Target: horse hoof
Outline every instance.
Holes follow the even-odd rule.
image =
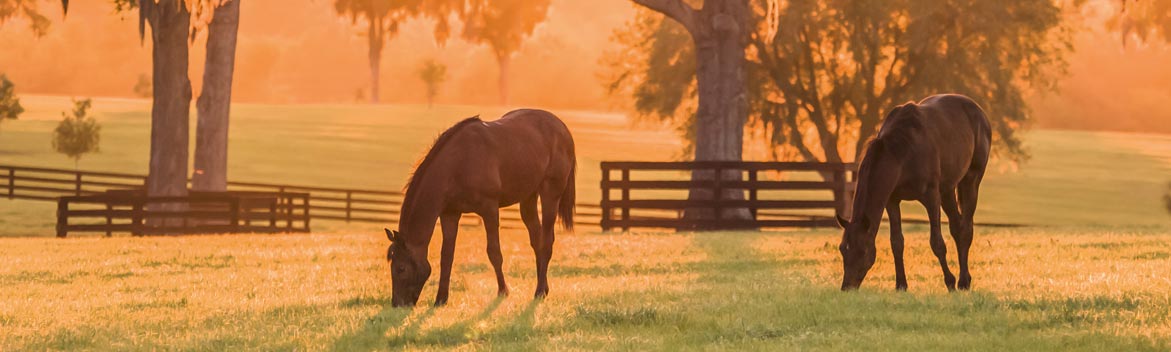
[[[506,287],[498,290],[498,297],[505,297],[509,296],[509,289]]]
[[[896,287],[896,291],[905,292],[906,292],[908,288],[907,285],[897,285]]]
[[[961,290],[970,290],[971,286],[971,278],[969,277],[963,277],[959,280],[958,284],[958,288]]]

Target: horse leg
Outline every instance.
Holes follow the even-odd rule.
[[[946,245],[942,236],[940,207],[940,192],[931,192],[923,203],[927,210],[930,222],[930,242],[932,249],[940,264],[944,277],[945,284],[949,291],[954,291],[956,282],[956,279],[949,269],[946,260]]]
[[[448,299],[449,287],[451,272],[453,263],[455,246],[459,221],[462,215],[459,213],[447,213],[440,216],[443,238],[441,252],[441,269],[439,285],[435,303],[436,306],[441,306],[446,304]]]
[[[482,218],[487,235],[487,253],[491,264],[493,265],[498,285],[498,296],[506,296],[510,293],[506,284],[502,267],[503,263],[503,258],[500,245],[499,224],[499,210],[495,204],[489,204],[479,214]]]
[[[547,296],[549,290],[547,274],[549,263],[551,259],[555,237],[554,229],[561,197],[560,193],[565,187],[552,187],[547,184],[540,197],[543,215],[541,223],[542,227],[539,250],[537,248],[537,266],[538,282],[535,297],[539,298]],[[558,189],[556,191],[552,190],[554,188]]]
[[[541,224],[537,206],[538,197],[536,193],[532,197],[520,203],[520,209],[521,217],[529,233],[530,240],[530,244],[534,252],[537,264],[538,272],[538,297],[540,294],[540,287],[547,287],[540,274],[541,261],[540,260],[542,233]]]
[[[890,238],[896,273],[896,290],[902,291],[906,291],[908,286],[905,273],[904,260],[904,238],[901,226],[901,214],[899,206],[899,201],[893,200],[888,204],[886,209],[890,223]]]
[[[946,190],[941,192],[942,208],[949,221],[949,228],[951,236],[956,243],[957,251],[959,258],[960,271],[959,282],[963,283],[963,279],[967,274],[967,267],[964,260],[965,254],[962,243],[965,236],[967,220],[965,215],[961,212],[957,202],[955,190]],[[960,286],[963,289],[962,283]]]
[[[964,216],[963,230],[960,236],[956,237],[960,274],[958,286],[962,290],[968,290],[971,286],[971,277],[968,264],[969,258],[969,252],[974,236],[974,223],[973,219],[977,204],[979,184],[982,178],[983,170],[978,170],[978,172],[971,172],[962,179],[959,186],[959,200]]]

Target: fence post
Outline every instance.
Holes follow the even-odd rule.
[[[847,217],[851,215],[850,207],[852,198],[847,189],[847,168],[845,164],[839,164],[837,169],[833,173],[833,179],[834,199],[837,204],[835,211],[836,211],[836,216]]]
[[[142,198],[134,198],[132,202],[132,225],[131,234],[134,236],[138,236],[142,234],[143,221],[143,217],[144,202]]]
[[[57,215],[56,234],[57,238],[64,238],[67,236],[68,218],[67,214],[68,208],[68,200],[63,197],[58,199]]]
[[[230,228],[233,233],[239,232],[240,202],[240,197],[234,196],[229,196],[230,216]]]
[[[602,191],[600,204],[601,214],[600,226],[603,232],[608,232],[610,229],[610,222],[612,214],[611,208],[609,204],[610,198],[610,188],[609,184],[610,178],[610,170],[609,165],[602,163],[601,166],[602,175],[601,182],[601,189]]]
[[[346,205],[345,209],[346,217],[346,221],[348,224],[351,220],[352,195],[352,191],[347,190],[346,193]]]
[[[758,170],[753,169],[748,171],[749,179],[749,193],[750,211],[753,219],[755,222],[758,218],[757,214],[758,210],[756,203],[758,199],[758,188],[757,182],[758,178],[757,174]]]
[[[82,186],[82,173],[78,171],[77,173],[76,171],[76,190],[75,192],[77,196],[81,196]]]
[[[8,198],[13,199],[15,195],[15,168],[9,168],[8,173],[9,182],[8,187]]]
[[[111,203],[107,201],[106,206],[106,216],[105,214],[107,228],[106,231],[106,237],[112,237],[112,215],[109,213],[113,211],[113,207]]]
[[[627,167],[622,169],[622,178],[623,184],[621,188],[622,192],[622,200],[624,203],[622,207],[622,227],[624,232],[628,232],[630,228],[630,203],[629,205],[630,197],[630,169]]]
[[[269,212],[269,227],[273,230],[277,229],[277,205],[279,201],[279,198],[273,198],[270,203]]]
[[[285,211],[286,229],[293,229],[293,217],[292,219],[293,213],[294,202],[292,196],[288,196],[286,200],[286,206],[284,210]]]
[[[305,194],[302,199],[303,199],[304,231],[306,232],[310,232],[310,198],[309,194]]]

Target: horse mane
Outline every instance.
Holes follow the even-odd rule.
[[[415,168],[407,185],[403,191],[405,196],[402,204],[405,206],[411,203],[415,195],[410,190],[416,187],[423,177],[422,176],[426,171],[434,158],[443,148],[451,138],[453,136],[464,127],[472,124],[482,122],[478,115],[463,120],[459,122],[439,135],[433,145],[428,152]]]
[[[925,128],[919,120],[917,108],[914,103],[908,103],[893,109],[885,118],[881,136],[873,138],[869,141],[865,150],[865,154],[859,167],[859,177],[869,178],[872,170],[880,159],[890,157],[901,160],[906,158],[914,146],[915,136],[922,133]],[[854,199],[865,199],[869,197],[869,187],[863,187],[860,183]],[[863,179],[858,182],[865,182]],[[854,210],[859,211],[860,207]]]
[[[916,104],[908,103],[894,109],[888,114],[883,131],[883,135],[872,140],[868,148],[867,156],[877,156],[886,152],[898,158],[903,158],[910,152],[916,135],[921,133],[925,128],[919,118]]]

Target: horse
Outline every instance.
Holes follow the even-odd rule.
[[[509,112],[496,121],[484,122],[478,116],[465,119],[442,133],[416,168],[406,188],[397,231],[385,230],[391,243],[386,251],[392,278],[392,306],[414,306],[431,272],[427,251],[438,218],[443,235],[440,266],[441,271],[435,305],[440,306],[447,302],[457,231],[462,213],[474,213],[481,217],[487,236],[487,254],[495,271],[499,297],[508,296],[509,290],[504,278],[499,233],[499,208],[519,203],[521,216],[529,234],[530,244],[536,256],[537,283],[535,297],[543,299],[549,292],[547,273],[555,239],[554,224],[559,215],[565,230],[572,230],[574,212],[576,160],[573,140],[569,129],[558,117],[546,111],[525,109]],[[542,219],[538,217],[538,200],[541,207]]]
[[[896,290],[905,291],[907,287],[903,258],[904,240],[901,227],[900,202],[906,200],[918,201],[926,208],[930,222],[930,245],[941,266],[946,287],[950,291],[955,291],[957,282],[946,262],[947,249],[941,231],[940,207],[947,214],[951,235],[956,244],[960,268],[958,285],[960,290],[969,290],[972,280],[968,266],[968,257],[974,233],[973,217],[976,210],[980,183],[987,167],[991,141],[990,125],[982,108],[970,98],[961,95],[946,94],[929,96],[918,103],[911,102],[898,106],[888,113],[876,137],[869,144],[860,165],[851,219],[847,221],[838,215],[837,220],[845,230],[839,247],[843,260],[843,275],[841,289],[845,291],[859,288],[876,258],[875,239],[885,208],[890,220],[890,238],[896,273]]]

